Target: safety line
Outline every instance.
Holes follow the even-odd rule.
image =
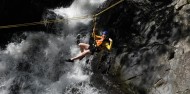
[[[50,20],[46,21],[48,20],[44,21],[36,22],[28,23],[18,24],[12,25],[0,26],[0,29],[10,28],[17,27],[30,26],[43,24],[48,23],[60,22],[62,20],[57,20],[59,19],[55,20]]]
[[[36,22],[28,23],[18,24],[12,25],[0,26],[0,29],[4,29],[18,27],[31,26],[43,24],[50,23],[58,22],[62,22],[67,19],[57,19],[55,20],[47,20]],[[121,0],[119,1],[105,9],[96,14],[91,16],[89,15],[77,17],[67,18],[69,20],[70,18],[70,20],[85,19],[91,17],[96,17],[100,15],[110,9],[114,7],[124,1],[125,0]]]
[[[99,16],[100,15],[106,11],[112,8],[113,7],[114,7],[124,1],[125,0],[121,0],[119,1],[107,8],[96,14],[95,15],[95,16]]]

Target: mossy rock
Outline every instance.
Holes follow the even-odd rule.
[[[188,5],[190,2],[190,0],[187,0]]]

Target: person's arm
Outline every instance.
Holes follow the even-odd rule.
[[[112,44],[113,42],[111,38],[109,38],[109,42],[107,42],[106,41],[105,46],[107,49],[108,50],[110,51],[112,47]]]
[[[109,38],[110,44],[109,45],[109,49],[107,50],[111,50],[113,41],[111,40],[113,39]]]
[[[93,32],[92,33],[92,37],[95,38],[95,34],[96,24],[96,16],[93,21],[94,23]]]
[[[97,25],[96,20],[96,16],[93,21],[94,23],[93,29],[92,36],[94,39],[95,40],[101,38],[102,38],[102,37],[95,34],[96,30],[96,23]]]

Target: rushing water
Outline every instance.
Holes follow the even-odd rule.
[[[64,59],[74,56],[79,53],[79,49],[75,43],[76,39],[76,34],[80,32],[81,27],[85,32],[88,32],[90,24],[92,20],[92,17],[85,19],[70,20],[69,18],[83,16],[88,15],[92,15],[96,9],[100,7],[106,0],[75,0],[71,6],[66,8],[49,9],[54,12],[58,15],[61,15],[67,22],[62,23],[62,29],[56,32],[62,31],[60,35],[54,34],[48,34],[43,32],[33,33],[23,33],[24,38],[16,38],[21,41],[16,41],[8,44],[5,50],[1,50],[0,53],[0,94],[74,94],[95,94],[104,93],[104,89],[98,89],[94,87],[90,80],[93,73],[90,69],[90,65],[85,64],[85,58],[81,61],[76,61],[74,64],[69,62],[64,62]],[[88,42],[88,36],[85,40],[85,42]],[[61,26],[59,25],[56,27],[58,28]]]

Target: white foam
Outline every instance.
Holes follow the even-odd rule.
[[[106,1],[107,0],[75,0],[70,7],[66,8],[58,8],[53,10],[55,13],[64,17],[66,18],[64,19],[68,19],[68,26],[73,27],[75,27],[78,23],[82,23],[88,25],[89,23],[92,19],[92,17],[84,19],[82,19],[72,20],[67,18],[79,17],[88,16],[86,15],[92,16],[94,12],[100,5]]]
[[[20,63],[24,57],[23,56],[24,51],[28,54],[24,54],[27,56],[29,54],[33,54],[29,48],[34,46],[33,50],[36,50],[35,47],[44,47],[37,50],[40,50],[39,54],[44,52],[45,57],[49,58],[44,60],[44,56],[40,56],[41,54],[33,60],[38,60],[43,63],[41,64],[46,64],[49,68],[50,70],[46,69],[48,70],[42,71],[46,73],[43,74],[53,73],[55,72],[48,72],[50,71],[54,71],[50,68],[55,66],[50,66],[48,65],[53,65],[53,62],[56,61],[58,55],[59,56],[59,51],[66,52],[62,54],[66,57],[69,48],[71,45],[71,56],[74,56],[80,53],[80,49],[74,44],[75,38],[72,34],[72,30],[69,30],[69,34],[65,37],[64,35],[61,37],[44,33],[28,33],[26,40],[23,40],[19,43],[14,42],[8,44],[5,50],[1,51],[1,54],[6,54],[5,57],[10,57],[12,60],[12,56],[14,61],[15,62],[10,62],[9,58],[4,60],[0,61],[0,71],[3,71],[7,69],[6,64],[10,64],[14,63],[15,63],[16,66],[19,60]],[[89,81],[89,79],[91,75],[83,73],[82,64],[86,64],[85,63],[84,61],[81,62],[75,62],[73,67],[65,73],[63,73],[57,82],[47,83],[51,85],[46,86],[47,90],[44,94],[63,94],[62,91],[66,86],[72,85],[72,83],[79,83],[85,81]],[[59,8],[52,10],[57,14],[68,18],[84,16],[88,15],[92,15],[97,8],[103,3],[106,1],[104,0],[75,0],[71,6],[67,8]],[[73,28],[82,23],[83,24],[88,25],[92,18],[87,18],[89,19],[68,20],[68,26]],[[85,94],[97,94],[98,91],[96,91],[95,87],[91,87],[88,83],[83,87],[77,87],[80,88],[84,93]],[[9,92],[9,86],[13,83],[12,80],[2,81],[0,83],[5,83],[0,85],[5,86],[6,86],[6,89],[0,90],[0,94],[8,94]],[[27,63],[28,58],[24,58],[25,62],[23,63]],[[18,71],[15,75],[19,75],[20,71]],[[14,75],[8,75],[11,77],[7,77],[10,79]],[[65,66],[68,65],[69,67],[72,65],[67,64],[63,67],[66,68]],[[36,69],[32,69],[30,70],[35,70],[38,72],[37,66]],[[40,80],[35,78],[32,78],[32,79],[41,81]],[[34,53],[34,56],[35,55],[39,53]],[[44,65],[40,66],[44,68]],[[50,80],[47,78],[42,78],[45,79]],[[14,69],[14,65],[15,64],[12,65]],[[38,43],[42,43],[43,44],[38,44]],[[15,67],[14,71],[13,69],[14,72],[16,69]],[[36,83],[32,83],[35,84],[36,86]],[[8,61],[9,63],[6,62]],[[34,62],[36,61],[31,61]],[[6,63],[5,65],[3,64]],[[36,71],[31,71],[34,72]],[[31,75],[33,74],[28,74]]]
[[[22,52],[23,52],[28,49],[29,45],[29,43],[24,40],[20,43],[9,43],[7,46],[6,50],[3,51],[5,52],[3,53],[8,54],[16,58],[18,58],[22,56]]]

